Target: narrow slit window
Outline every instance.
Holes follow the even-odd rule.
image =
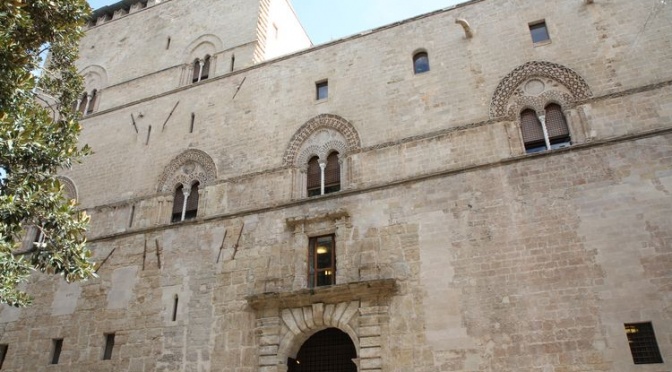
[[[129,219],[129,223],[128,227],[131,228],[133,224],[134,217],[135,211],[135,205],[132,205]]]
[[[193,133],[195,118],[195,114],[193,113],[191,113],[190,128],[189,133]]]
[[[235,55],[232,55],[231,58],[230,71],[233,72],[235,67]]]
[[[316,83],[316,99],[319,100],[324,100],[328,98],[328,81],[324,81]]]
[[[659,350],[653,327],[651,322],[646,322],[642,323],[628,323],[624,325],[634,364],[652,364],[663,363],[662,357]]]
[[[168,50],[170,47],[171,41],[171,37],[168,37],[167,40],[166,46],[166,50]]]
[[[53,348],[52,353],[51,364],[58,364],[59,362],[63,344],[63,339],[54,339],[52,340]]]
[[[549,33],[545,21],[541,21],[529,24],[530,33],[533,43],[540,43],[550,41]]]
[[[2,367],[6,358],[8,350],[8,344],[0,344],[0,369],[2,369]]]
[[[178,308],[178,304],[179,300],[178,295],[175,295],[174,300],[172,317],[172,321],[176,321]]]
[[[115,338],[115,334],[113,333],[108,333],[110,334],[105,334],[105,345],[103,357],[103,360],[110,360],[112,357],[112,353],[114,348]]]

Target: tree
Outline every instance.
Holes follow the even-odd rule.
[[[85,0],[1,0],[0,5],[0,169],[0,247],[0,302],[22,307],[30,302],[29,296],[19,288],[33,270],[51,274],[61,274],[68,282],[89,278],[96,275],[84,237],[89,218],[78,209],[74,201],[66,198],[55,173],[62,167],[69,167],[89,152],[88,147],[78,148],[77,143],[80,128],[75,103],[82,88],[82,81],[74,65],[83,26],[90,15],[90,8]],[[34,226],[42,235],[40,242],[22,245],[28,227]],[[49,48],[49,61],[41,71],[39,82],[32,72],[40,68],[40,55]]]

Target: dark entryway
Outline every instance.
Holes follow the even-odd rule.
[[[328,328],[313,335],[303,344],[297,355],[296,359],[288,358],[288,372],[357,372],[356,366],[352,360],[357,357],[355,347],[349,336],[345,333],[335,328]]]

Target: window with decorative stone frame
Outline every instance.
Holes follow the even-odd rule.
[[[590,89],[583,78],[574,71],[564,66],[546,61],[531,61],[514,69],[501,80],[493,94],[490,107],[490,118],[504,122],[512,154],[516,155],[556,149],[589,140],[589,125],[581,101],[593,96]]]
[[[550,103],[544,107],[543,114],[539,115],[535,110],[529,108],[522,111],[519,118],[520,122],[521,132],[526,153],[533,153],[571,146],[571,138],[569,128],[564,114],[560,105],[554,103]]]
[[[202,211],[201,204],[206,191],[205,187],[216,179],[216,165],[210,156],[201,150],[190,149],[175,157],[165,169],[159,180],[158,192],[163,195],[159,203],[167,202],[171,212],[169,222],[174,223],[196,218]]]
[[[199,196],[199,182],[195,181],[189,188],[185,188],[183,184],[179,184],[176,188],[173,204],[173,210],[171,220],[172,223],[193,219],[197,217]]]
[[[339,116],[325,114],[316,117],[305,123],[295,134],[291,140],[284,156],[284,164],[293,169],[294,185],[293,194],[296,199],[333,193],[347,188],[349,179],[349,154],[356,151],[360,148],[360,142],[358,134],[351,124]]]

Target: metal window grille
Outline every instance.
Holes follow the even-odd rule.
[[[634,364],[648,364],[663,363],[662,357],[659,350],[651,321],[644,323],[630,323],[624,325],[633,359]]]
[[[335,328],[328,328],[315,334],[306,341],[298,352],[296,359],[288,359],[288,372],[312,372],[316,371],[325,372],[356,372],[356,366],[352,360],[357,357],[355,347],[349,336],[345,333]]]

